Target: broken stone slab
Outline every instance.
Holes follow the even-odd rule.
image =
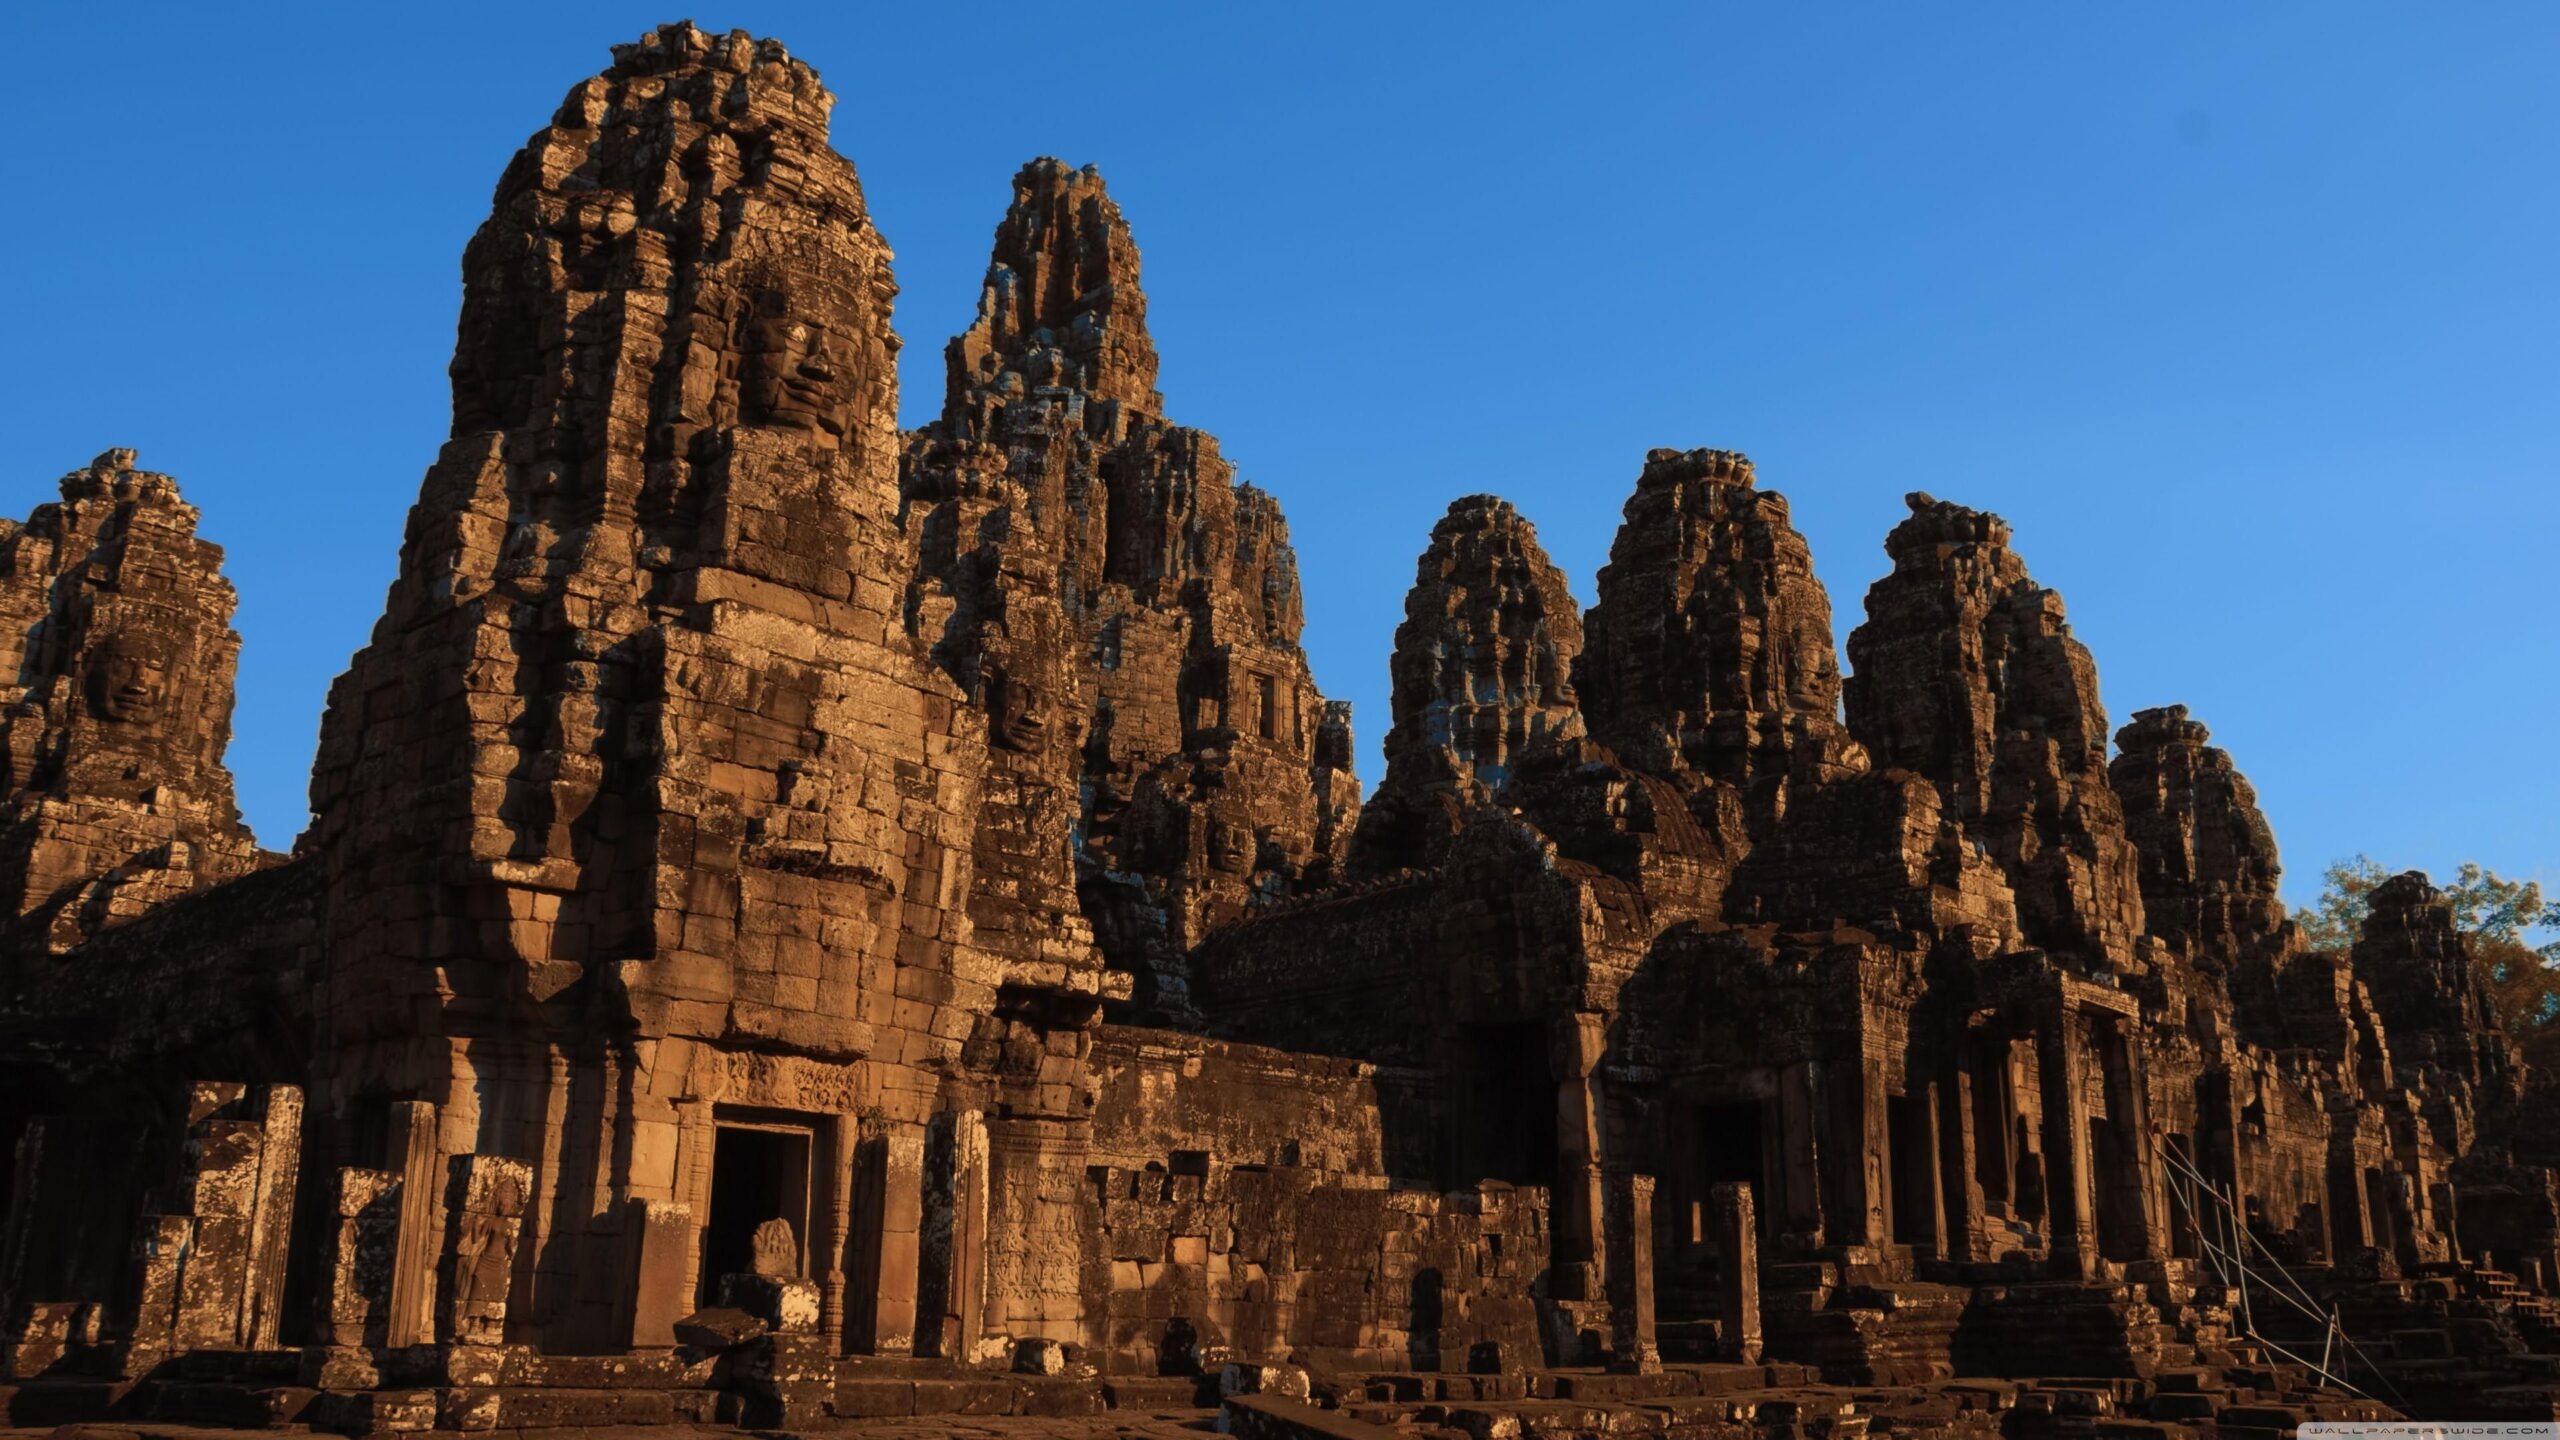
[[[721,1306],[743,1312],[761,1321],[776,1334],[813,1334],[819,1325],[821,1298],[819,1288],[812,1280],[752,1274],[734,1274],[723,1277],[720,1292]]]
[[[1239,1395],[1226,1398],[1218,1422],[1221,1432],[1251,1440],[1391,1440],[1405,1432],[1291,1400],[1266,1395]],[[1520,1432],[1515,1420],[1508,1433],[1515,1436]]]
[[[1312,1392],[1311,1378],[1305,1368],[1291,1364],[1272,1364],[1230,1362],[1220,1371],[1219,1388],[1222,1397],[1245,1395],[1279,1396],[1303,1401],[1309,1399]]]
[[[742,1308],[719,1306],[698,1311],[675,1322],[674,1333],[679,1344],[688,1348],[707,1351],[721,1351],[749,1343],[771,1332],[769,1321]]]
[[[1021,1341],[1014,1348],[1011,1367],[1015,1373],[1048,1376],[1062,1376],[1069,1368],[1068,1347],[1060,1341],[1035,1338]]]

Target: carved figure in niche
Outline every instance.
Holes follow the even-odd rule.
[[[118,631],[94,647],[89,657],[85,680],[92,713],[111,722],[144,725],[156,724],[161,715],[168,688],[167,660],[139,641]]]
[[[741,391],[747,423],[843,434],[841,382],[850,370],[839,343],[823,321],[795,312],[790,291],[780,285],[757,289],[742,339],[744,358]]]
[[[778,1217],[762,1223],[754,1233],[752,1244],[753,1273],[761,1277],[780,1279],[799,1278],[801,1271],[798,1246],[794,1230],[787,1220]]]
[[[501,1174],[494,1182],[482,1208],[469,1209],[460,1217],[455,1242],[454,1285],[456,1302],[467,1305],[504,1299],[508,1293],[513,1246],[505,1242],[522,1209],[522,1191],[513,1177]]]
[[[1207,860],[1211,868],[1219,872],[1242,875],[1251,872],[1256,840],[1247,827],[1228,820],[1213,817],[1208,824],[1206,839]]]
[[[1048,695],[1038,686],[1024,680],[1002,666],[990,663],[984,689],[991,741],[1001,749],[1034,755],[1044,748],[1051,722]]]
[[[503,1248],[497,1244],[507,1220],[499,1216],[474,1211],[461,1217],[456,1231],[454,1273],[455,1301],[465,1305],[503,1297],[507,1290]]]

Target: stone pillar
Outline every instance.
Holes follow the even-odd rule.
[[[1557,1082],[1557,1181],[1552,1200],[1553,1252],[1552,1274],[1559,1299],[1591,1299],[1606,1268],[1609,1245],[1601,1234],[1604,1207],[1599,1120],[1600,1106],[1594,1075],[1606,1045],[1606,1016],[1579,1012],[1559,1026],[1552,1045],[1551,1070]]]
[[[144,1375],[176,1349],[177,1329],[182,1307],[182,1281],[187,1252],[194,1233],[194,1222],[186,1216],[146,1215],[141,1220],[134,1258],[131,1312],[133,1316],[126,1354],[126,1377]]]
[[[1781,1232],[1799,1237],[1803,1244],[1817,1248],[1825,1242],[1821,1194],[1822,1140],[1814,1068],[1810,1062],[1797,1061],[1780,1070],[1777,1114],[1780,1132],[1774,1151],[1779,1161],[1776,1171],[1779,1180],[1776,1212]]]
[[[177,1308],[171,1340],[175,1351],[237,1348],[240,1344],[263,1148],[260,1129],[254,1122],[210,1118],[197,1124],[188,1142],[187,1208],[193,1226],[178,1278]]]
[[[449,1233],[444,1246],[437,1339],[454,1345],[493,1346],[505,1343],[507,1310],[521,1228],[531,1181],[531,1168],[523,1161],[488,1155],[452,1156],[448,1205]]]
[[[1987,1259],[1985,1237],[1985,1200],[1978,1174],[1973,1095],[1974,1077],[1963,1063],[1951,1067],[1939,1094],[1940,1169],[1946,1230],[1941,1239],[1941,1255],[1954,1260],[1968,1262]]]
[[[344,1168],[337,1171],[331,1186],[331,1231],[322,1238],[326,1251],[321,1300],[321,1340],[330,1347],[379,1348],[387,1341],[392,1271],[397,1255],[401,1209],[401,1176],[390,1171]]]
[[[445,1176],[440,1154],[435,1106],[424,1101],[401,1101],[390,1106],[386,1157],[400,1178],[400,1229],[392,1267],[385,1344],[395,1348],[432,1343],[435,1336],[434,1305],[437,1262],[443,1230],[438,1211]]]
[[[291,1085],[272,1085],[260,1091],[261,1160],[252,1205],[249,1257],[240,1324],[241,1341],[249,1349],[270,1350],[280,1346],[286,1275],[299,1174],[303,1107],[302,1091]]]
[[[1624,1373],[1651,1375],[1662,1368],[1662,1349],[1656,1341],[1653,1302],[1653,1176],[1610,1173],[1607,1183],[1609,1318],[1609,1369]]]
[[[48,1120],[42,1117],[28,1120],[13,1146],[10,1199],[5,1222],[0,1224],[0,1320],[19,1311],[22,1305],[40,1301],[42,1297],[29,1293],[29,1257],[38,1245],[37,1198],[46,1185]]]
[[[855,1184],[853,1171],[859,1144],[858,1119],[852,1114],[837,1114],[827,1122],[823,1152],[826,1157],[813,1207],[816,1216],[810,1266],[820,1290],[819,1332],[841,1354],[845,1335],[849,1281],[848,1262]]]
[[[568,1061],[556,1045],[544,1048],[543,1120],[536,1137],[532,1167],[532,1189],[519,1232],[518,1249],[521,1262],[511,1288],[508,1309],[509,1342],[527,1344],[539,1343],[546,1315],[539,1258],[545,1253],[554,1208],[549,1198],[557,1195],[563,1178],[563,1154],[570,1086]]]
[[[922,1205],[924,1126],[892,1123],[879,1134],[865,1137],[858,1150],[854,1215],[854,1264],[850,1278],[847,1341],[849,1349],[868,1354],[910,1354],[914,1348]]]
[[[981,1111],[963,1110],[936,1116],[929,1128],[917,1343],[918,1352],[967,1362],[984,1327],[983,1304],[989,1161],[988,1136]]]
[[[1944,1259],[1954,1252],[1949,1237],[1949,1215],[1942,1178],[1941,1120],[1937,1085],[1924,1083],[1911,1093],[1906,1100],[1916,1133],[1911,1138],[1907,1195],[1903,1193],[1905,1177],[1896,1176],[1897,1204],[1913,1205],[1929,1231],[1925,1242],[1913,1248],[1915,1256]]]
[[[669,1201],[636,1199],[629,1201],[624,1212],[624,1282],[628,1320],[626,1345],[632,1349],[669,1349],[677,1344],[673,1326],[694,1309],[693,1253],[694,1223],[689,1207]]]
[[[1721,1359],[1744,1364],[1757,1364],[1763,1351],[1758,1273],[1759,1244],[1754,1193],[1749,1183],[1719,1183],[1710,1188],[1711,1231],[1719,1251],[1718,1313]]]
[[[2051,1262],[2056,1273],[2065,1278],[2086,1278],[2097,1271],[2097,1252],[2092,1231],[2084,1050],[2075,1018],[2059,1000],[2038,1018],[2037,1049],[2044,1149],[2046,1203]]]
[[[1826,1233],[1832,1244],[1873,1247],[1891,1239],[1887,1213],[1891,1147],[1883,1100],[1885,1089],[1876,1063],[1859,1051],[1822,1068],[1823,1113],[1828,1123],[1823,1150],[1825,1175],[1834,1198]]]

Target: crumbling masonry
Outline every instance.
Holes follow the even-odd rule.
[[[949,344],[940,418],[901,434],[890,266],[814,71],[772,43],[671,25],[616,53],[517,154],[465,255],[451,437],[426,471],[381,620],[328,697],[305,832],[288,857],[250,842],[223,766],[237,653],[232,590],[173,482],[110,450],[0,541],[7,945],[0,969],[1,1386],[16,1421],[131,1414],[367,1432],[1190,1406],[1223,1386],[1238,1430],[1374,1423],[1474,1433],[2044,1432],[2075,1418],[2255,1434],[2389,1404],[2552,1419],[2560,1186],[2515,1121],[2529,1087],[2445,904],[2420,876],[2391,880],[2350,953],[2312,951],[2284,916],[2274,840],[2234,762],[2176,705],[2109,732],[2091,659],[1997,517],[1914,493],[1839,665],[1832,608],[1782,498],[1731,451],[1652,451],[1587,614],[1508,502],[1461,497],[1429,535],[1395,645],[1385,781],[1362,806],[1347,711],[1314,686],[1287,524],[1205,436],[1166,417],[1131,233],[1096,172],[1039,159],[1015,176],[974,323]],[[2280,1276],[2312,1304],[2299,1316],[2243,1292]]]

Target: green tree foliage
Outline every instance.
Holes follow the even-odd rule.
[[[2476,863],[2465,862],[2444,891],[2458,929],[2465,934],[2499,1019],[2537,1067],[2560,1065],[2560,937],[2545,932],[2560,931],[2560,903],[2547,902],[2536,882],[2511,880]],[[2351,948],[2367,916],[2371,891],[2392,873],[2369,857],[2360,855],[2328,866],[2316,904],[2295,911],[2295,921],[2312,947],[2340,951]]]
[[[2343,952],[2350,949],[2360,933],[2369,910],[2370,893],[2391,874],[2367,855],[2359,855],[2332,864],[2323,872],[2323,889],[2314,906],[2298,909],[2293,918],[2311,948]]]

